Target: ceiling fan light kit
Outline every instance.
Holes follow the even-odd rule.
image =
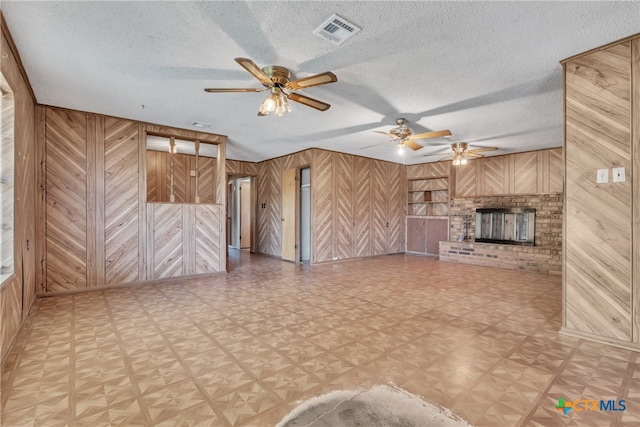
[[[414,141],[417,139],[427,139],[452,136],[450,130],[446,130],[422,133],[420,134],[413,134],[413,130],[406,126],[407,121],[403,118],[399,118],[395,121],[398,126],[392,129],[388,132],[380,131],[374,131],[374,132],[383,134],[389,136],[392,142],[396,143],[399,152],[402,153],[405,147],[407,147],[414,151],[420,150],[424,146]],[[367,146],[360,149],[364,149],[379,145],[386,144],[384,143]]]
[[[274,65],[260,68],[249,58],[235,58],[235,61],[262,83],[267,89],[249,88],[206,88],[205,91],[211,93],[238,92],[261,92],[267,90],[271,91],[259,107],[258,116],[264,116],[274,113],[276,117],[280,117],[292,110],[288,100],[300,103],[320,111],[326,111],[331,105],[295,92],[297,90],[336,82],[337,78],[332,72],[326,72],[291,81],[291,73],[287,68]]]

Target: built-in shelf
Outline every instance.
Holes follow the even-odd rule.
[[[450,199],[449,196],[449,181],[448,176],[433,176],[431,177],[421,177],[408,179],[408,210],[407,212],[409,216],[448,216]]]

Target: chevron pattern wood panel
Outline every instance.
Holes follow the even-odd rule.
[[[105,135],[105,198],[104,202],[105,210],[105,276],[107,285],[119,284],[138,280],[138,197],[138,149],[139,145],[138,124],[130,121],[112,118],[106,118],[104,131]]]
[[[535,194],[537,191],[537,170],[538,158],[536,152],[527,152],[512,155],[513,166],[514,164],[513,171],[510,171],[510,177],[513,183],[512,191],[508,192],[511,194]]]
[[[565,302],[566,324],[568,328],[604,337],[627,341],[631,341],[631,184],[628,180],[622,183],[594,184],[596,169],[604,165],[624,166],[629,171],[631,154],[630,44],[626,42],[579,57],[565,64],[566,82],[565,108],[566,134],[565,152],[566,160],[566,218],[565,250],[566,255]]]
[[[269,215],[268,213],[270,208],[267,203],[269,199],[269,190],[267,170],[267,162],[262,162],[257,165],[258,178],[257,179],[257,191],[258,207],[256,217],[257,215],[257,249],[259,253],[268,253],[269,224]]]
[[[159,165],[161,157],[157,155],[157,151],[146,150],[146,166],[147,170],[146,177],[146,192],[147,190],[146,200],[150,202],[159,202],[163,200],[160,194],[161,189],[164,188],[160,183],[161,179],[160,178],[164,173],[160,174],[159,171],[164,172],[165,169]]]
[[[334,228],[333,214],[334,204],[333,184],[334,164],[333,159],[335,155],[331,152],[320,150],[314,150],[314,156],[311,181],[313,202],[315,215],[315,226],[312,230],[312,254],[315,262],[329,261],[333,259],[333,250]]]
[[[86,287],[86,252],[87,232],[86,228],[87,166],[86,150],[87,124],[86,114],[65,110],[49,108],[46,112],[46,129],[45,133],[46,155],[46,261],[47,291],[51,292],[78,289]]]
[[[456,197],[469,197],[477,194],[476,185],[476,167],[477,161],[473,160],[464,165],[460,165],[455,168],[456,174]]]
[[[180,204],[149,204],[147,208],[151,210],[152,232],[150,238],[151,251],[153,258],[153,278],[160,279],[181,276],[183,273],[183,206]]]
[[[375,255],[386,254],[388,250],[387,229],[387,212],[388,188],[386,164],[385,162],[374,160],[372,163],[372,196],[372,238],[371,255]]]
[[[221,237],[222,223],[224,217],[222,209],[220,205],[196,205],[195,242],[195,265],[196,269],[195,274],[202,274],[222,271],[221,260],[219,256],[220,248],[221,244],[224,245],[224,241]]]
[[[355,236],[354,256],[359,257],[369,256],[371,253],[371,231],[372,227],[371,212],[372,199],[371,198],[372,187],[371,168],[371,160],[361,157],[356,157],[355,162],[355,212],[354,217],[355,221],[354,232]]]
[[[334,255],[342,259],[354,257],[354,173],[355,157],[351,155],[334,153],[335,171],[334,178],[336,199],[335,202],[335,228],[336,232],[334,238]]]
[[[405,222],[404,217],[404,206],[406,206],[405,195],[407,194],[406,187],[406,183],[403,173],[403,166],[399,164],[387,163],[388,203],[388,219],[389,225],[387,233],[388,245],[388,253],[399,253],[404,252],[404,238],[405,234],[404,229]]]
[[[489,157],[482,159],[484,166],[484,172],[483,176],[484,186],[482,194],[487,195],[508,194],[509,191],[508,186],[505,186],[505,181],[508,180],[508,171],[506,167],[506,159],[502,156],[496,156],[494,157]]]

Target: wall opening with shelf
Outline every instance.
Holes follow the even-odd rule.
[[[449,216],[449,180],[447,176],[436,176],[434,177],[421,177],[408,179],[408,207],[407,214],[410,216]]]

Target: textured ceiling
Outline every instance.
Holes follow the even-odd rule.
[[[409,164],[438,160],[422,154],[445,152],[451,142],[465,141],[475,146],[498,146],[491,155],[562,146],[562,59],[636,33],[640,31],[640,2],[401,2],[397,1],[341,2],[94,2],[35,2],[3,0],[1,7],[39,103],[185,128],[195,121],[210,123],[209,132],[229,135],[227,158],[258,161],[312,147],[323,148]],[[333,105],[326,113],[292,102],[293,112],[281,118],[256,116],[263,93],[204,93],[204,87],[261,87],[259,82],[232,60],[236,57],[251,57],[259,66],[280,65],[289,68],[296,78],[331,70],[338,76],[338,83],[306,89],[300,92]],[[453,137],[422,141],[426,148],[400,156],[391,143],[363,150],[359,148],[389,140],[373,130],[389,131],[398,117],[405,117],[415,133],[450,128]],[[311,34],[333,12],[363,29],[339,47]]]

